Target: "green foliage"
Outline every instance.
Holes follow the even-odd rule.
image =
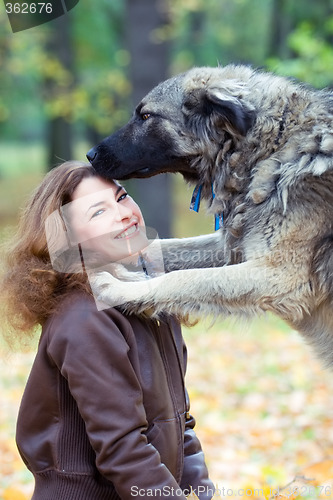
[[[126,49],[126,3],[122,0],[99,0],[98,5],[92,0],[81,1],[69,14],[74,56],[73,68],[67,69],[46,49],[52,28],[52,23],[13,34],[4,10],[0,10],[0,130],[2,138],[33,139],[44,137],[45,124],[49,118],[62,117],[74,124],[81,133],[84,128],[95,130],[100,135],[105,135],[122,124],[128,119],[131,87],[128,75],[130,56]],[[309,0],[287,2],[279,0],[198,0],[163,0],[169,22],[151,33],[152,44],[168,40],[171,46],[170,74],[174,74],[195,65],[211,65],[244,62],[259,66],[267,66],[272,70],[304,80],[318,87],[332,84],[331,70],[333,61],[332,39],[333,35],[333,20],[330,6],[325,3],[314,3]],[[283,51],[274,46],[272,33],[278,25],[284,37],[278,42],[288,49]],[[288,54],[279,60],[275,54]]]
[[[186,2],[179,0],[170,0],[171,25],[169,34],[173,42],[172,72],[174,73],[185,70],[194,65],[209,65],[226,64],[232,61],[239,62],[244,62],[261,65],[266,55],[270,23],[271,0],[239,0],[232,2],[228,0],[193,0]]]
[[[6,131],[9,136],[31,137],[31,124],[37,133],[41,133],[40,124],[43,115],[40,110],[38,90],[40,80],[39,75],[44,55],[42,48],[47,36],[47,30],[41,30],[33,29],[29,32],[23,32],[18,35],[11,33],[9,23],[4,11],[0,9],[0,27],[1,31],[0,40],[0,130],[3,136]]]
[[[268,66],[272,69],[284,75],[293,76],[303,81],[309,82],[314,86],[319,88],[331,86],[333,82],[332,72],[333,62],[333,49],[332,45],[333,27],[333,17],[330,17],[322,23],[322,29],[318,32],[312,22],[307,21],[303,22],[290,34],[288,39],[289,45],[293,52],[294,57],[281,61],[273,58],[268,61]]]
[[[92,0],[86,0],[77,5],[69,14],[74,55],[74,67],[68,71],[46,48],[52,29],[52,23],[13,34],[4,10],[0,11],[0,129],[2,136],[21,139],[41,138],[45,124],[49,118],[62,117],[74,124],[88,127],[103,135],[118,127],[128,118],[131,87],[128,77],[130,56],[125,47],[126,3],[121,0],[99,0],[98,5]],[[208,65],[225,64],[231,61],[244,61],[262,66],[266,54],[267,40],[269,33],[272,0],[239,0],[232,2],[225,0],[165,0],[165,6],[168,12],[169,23],[151,33],[152,43],[158,43],[166,39],[170,41],[172,48],[170,72],[174,73],[188,68],[193,65]]]
[[[73,121],[83,121],[101,134],[108,134],[112,128],[120,126],[127,118],[128,109],[127,105],[131,89],[126,73],[129,62],[129,54],[124,48],[124,35],[125,15],[124,2],[120,0],[110,2],[106,0],[100,1],[97,5],[94,0],[85,0],[74,13],[73,22],[73,42],[75,53],[75,70],[77,74],[77,83],[68,96],[68,101],[72,103],[71,108]],[[62,102],[56,103],[57,109],[63,109]],[[53,106],[51,113],[55,111]]]
[[[2,28],[0,36],[0,129],[3,137],[32,138],[40,137],[43,131],[43,124],[47,118],[62,117],[73,123],[84,123],[102,134],[106,134],[112,127],[116,127],[123,123],[127,117],[127,103],[131,85],[125,75],[130,56],[123,48],[122,32],[124,24],[123,17],[123,4],[120,0],[112,2],[102,1],[97,5],[91,0],[86,0],[74,9],[70,15],[72,26],[72,40],[75,58],[75,64],[73,71],[65,68],[58,59],[50,55],[47,49],[47,44],[52,28],[51,24],[12,34],[4,12],[0,10],[0,27]]]

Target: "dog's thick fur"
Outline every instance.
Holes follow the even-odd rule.
[[[317,91],[284,78],[242,66],[229,65],[223,68],[195,68],[158,85],[140,102],[130,122],[87,154],[98,173],[108,178],[146,177],[163,172],[181,172],[188,182],[202,185],[202,193],[213,213],[223,213],[224,226],[216,235],[187,239],[162,241],[167,271],[186,267],[197,268],[174,271],[150,281],[151,292],[144,292],[140,283],[129,284],[117,281],[105,274],[96,279],[95,284],[104,302],[110,293],[123,297],[129,310],[140,310],[150,307],[175,313],[245,314],[271,310],[302,333],[324,362],[333,365],[333,95],[327,91]]]

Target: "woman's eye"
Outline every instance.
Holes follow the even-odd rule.
[[[98,210],[94,213],[93,214],[91,218],[97,217],[98,216],[102,214],[102,212],[103,214],[105,210],[104,209],[100,209]]]
[[[126,192],[124,193],[119,197],[117,201],[120,202],[118,201],[123,201],[128,195],[128,193]]]
[[[150,118],[151,114],[149,113],[143,113],[141,116],[142,120],[144,121]]]

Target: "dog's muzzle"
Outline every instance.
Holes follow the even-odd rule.
[[[89,162],[93,165],[94,161],[97,157],[97,147],[95,146],[96,147],[91,148],[86,155],[87,158]]]

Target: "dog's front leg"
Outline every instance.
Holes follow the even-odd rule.
[[[106,273],[93,277],[92,286],[95,296],[104,303],[111,305],[122,304],[124,309],[130,312],[141,312],[147,309],[153,309],[156,314],[163,311],[175,314],[195,313],[199,315],[221,315],[237,314],[250,315],[267,310],[274,310],[274,302],[282,293],[279,284],[279,277],[272,268],[265,268],[259,259],[239,264],[220,268],[185,270],[177,271],[151,279],[146,282],[130,283],[122,283]],[[283,294],[287,291],[284,287]]]
[[[226,264],[227,258],[225,251],[223,232],[219,231],[212,234],[188,238],[180,238],[156,240],[152,245],[160,245],[163,256],[165,271],[169,272],[177,270],[186,269],[220,267]]]

